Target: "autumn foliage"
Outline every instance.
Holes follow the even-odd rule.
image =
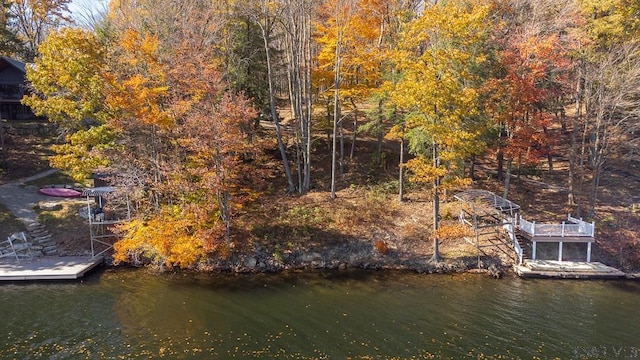
[[[498,159],[498,177],[502,176],[502,164],[535,165],[546,156],[550,164],[558,140],[549,130],[558,125],[566,132],[565,109],[571,101],[576,103],[570,178],[571,197],[592,170],[592,201],[595,205],[600,174],[617,135],[638,133],[634,103],[640,93],[635,85],[640,77],[637,13],[640,7],[627,0],[526,1],[464,0],[441,1],[367,0],[208,1],[122,0],[109,2],[108,15],[93,31],[67,27],[51,33],[40,46],[34,64],[26,72],[34,90],[22,101],[61,127],[64,141],[55,146],[51,163],[80,179],[97,170],[114,174],[119,186],[126,187],[133,210],[131,221],[115,229],[123,238],[116,246],[115,261],[152,262],[168,266],[187,267],[234,246],[237,215],[260,198],[267,172],[263,161],[276,140],[259,131],[258,120],[273,122],[290,192],[304,192],[324,185],[324,175],[312,180],[312,152],[323,158],[332,157],[332,197],[337,181],[347,182],[347,175],[335,176],[336,154],[340,152],[340,169],[367,166],[344,160],[344,143],[350,141],[352,158],[361,132],[378,135],[377,164],[387,166],[382,144],[383,137],[400,144],[400,189],[406,172],[411,183],[434,194],[434,209],[440,193],[467,186],[476,156],[489,152]],[[460,229],[448,226],[431,231],[435,240],[462,236]],[[327,129],[333,118],[333,134],[326,131],[330,154],[323,150],[314,131]],[[276,101],[291,111],[281,127]],[[347,119],[351,120],[351,138],[345,142],[344,129]],[[509,170],[504,185],[508,194]],[[388,250],[375,243],[381,254]]]

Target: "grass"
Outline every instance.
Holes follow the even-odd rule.
[[[58,202],[61,206],[54,210],[48,210],[36,209],[40,223],[44,224],[49,232],[57,242],[59,253],[63,254],[72,253],[81,250],[86,250],[90,249],[89,230],[86,220],[79,216],[79,211],[87,206],[85,200],[77,199],[72,200],[66,200]]]
[[[24,231],[25,229],[22,223],[16,219],[14,215],[5,207],[0,203],[0,236],[2,236],[0,240],[4,239],[10,235],[16,232]]]
[[[57,172],[43,178],[38,179],[25,183],[25,185],[38,187],[40,188],[52,185],[71,185],[80,188],[89,186],[89,179],[85,180],[82,184],[75,181],[72,177],[61,171]]]

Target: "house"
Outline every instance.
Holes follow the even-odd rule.
[[[25,93],[26,89],[26,66],[23,62],[0,55],[0,118],[4,120],[27,120],[36,118],[30,108],[20,103]]]

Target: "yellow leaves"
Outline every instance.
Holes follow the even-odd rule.
[[[477,123],[481,115],[479,89],[482,83],[482,73],[478,71],[488,58],[483,52],[489,25],[486,20],[490,7],[479,2],[449,1],[428,4],[420,16],[406,24],[398,46],[389,54],[399,75],[397,81],[391,84],[390,97],[392,104],[405,113],[404,134],[409,141],[409,149],[416,157],[407,163],[406,168],[411,172],[410,181],[429,184],[440,178],[444,187],[463,184],[459,177],[463,175],[462,162],[464,158],[479,151],[484,145],[480,140],[480,127]],[[433,165],[434,146],[437,147],[438,166]],[[396,137],[397,128],[389,136]]]
[[[433,166],[431,159],[426,159],[423,157],[417,157],[408,161],[405,166],[412,172],[411,181],[415,183],[428,184],[432,183],[435,179],[439,177],[443,177],[447,174],[447,170],[443,167],[437,167]]]
[[[114,245],[114,259],[116,263],[127,262],[132,258],[143,258],[154,263],[172,267],[177,266],[183,268],[189,268],[206,255],[205,244],[194,228],[195,220],[191,214],[183,211],[179,208],[174,206],[166,206],[157,214],[146,220],[134,219],[118,228],[124,233],[124,237]]]
[[[403,139],[405,135],[404,131],[403,126],[397,124],[392,126],[392,127],[385,136],[385,140],[386,139],[390,140]]]
[[[361,99],[369,95],[373,88],[378,86],[382,78],[383,49],[381,41],[385,27],[381,25],[389,10],[388,3],[383,3],[367,0],[332,0],[324,4],[321,13],[322,19],[316,23],[317,41],[320,46],[317,58],[317,66],[314,70],[314,84],[323,88],[332,88],[334,80],[334,72],[338,66],[341,77],[340,88],[340,98],[348,98]]]
[[[41,54],[36,60],[32,67],[27,67],[27,79],[35,90],[33,94],[24,99],[24,103],[33,108],[36,113],[48,116],[50,120],[69,128],[78,128],[80,122],[86,118],[102,120],[102,109],[104,82],[102,72],[105,62],[105,52],[103,46],[93,33],[75,28],[64,28],[59,31],[51,33],[41,45],[39,49]]]
[[[637,38],[640,26],[637,16],[637,11],[640,10],[640,6],[637,1],[617,0],[580,0],[578,2],[583,16],[586,21],[586,29],[591,39],[604,49],[607,49],[616,43]]]
[[[108,165],[108,160],[101,151],[111,146],[113,139],[113,134],[104,126],[96,126],[85,130],[79,130],[66,137],[67,143],[59,145],[53,145],[52,148],[55,154],[50,158],[50,162],[53,167],[66,170],[71,174],[73,178],[79,181],[87,178],[89,174],[96,169]]]

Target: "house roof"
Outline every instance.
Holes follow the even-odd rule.
[[[26,64],[23,62],[8,57],[2,56],[0,56],[0,71],[1,71],[8,67],[13,67],[24,73],[26,73]]]

